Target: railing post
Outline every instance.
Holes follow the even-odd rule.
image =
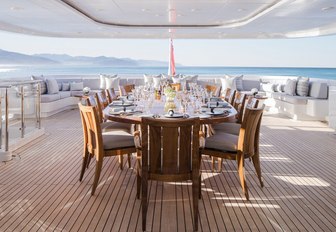
[[[5,146],[5,151],[8,151],[9,149],[9,135],[8,120],[9,114],[8,110],[9,112],[8,99],[8,88],[6,88],[5,93],[5,137],[6,141]]]
[[[3,122],[2,117],[2,92],[0,89],[0,118],[1,116],[0,121],[1,119],[0,124],[0,151],[2,147],[2,126],[3,128],[2,124],[3,126],[2,120]]]
[[[21,131],[21,138],[24,138],[25,130],[24,109],[24,86],[20,86],[21,102],[21,129],[20,127]]]
[[[36,115],[37,125],[38,129],[41,129],[41,86],[40,82],[38,83],[37,84],[37,88],[36,92],[37,90],[36,105]]]

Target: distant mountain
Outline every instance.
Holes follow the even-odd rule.
[[[37,54],[33,56],[40,57],[42,57],[48,59],[56,61],[61,64],[68,65],[81,65],[104,66],[121,66],[125,67],[130,66],[164,66],[168,65],[168,62],[164,62],[152,60],[136,60],[128,58],[120,58],[101,56],[96,57],[80,56],[72,56],[65,54]]]
[[[0,65],[48,65],[58,64],[58,62],[54,60],[53,60],[43,57],[34,56],[22,54],[21,53],[11,52],[3,50],[0,49]]]
[[[101,56],[96,57],[80,56],[72,56],[65,54],[41,54],[29,55],[13,52],[6,51],[0,49],[0,65],[80,65],[103,66],[119,67],[142,66],[167,66],[168,62],[157,61],[153,60],[136,60],[128,58],[120,58]]]

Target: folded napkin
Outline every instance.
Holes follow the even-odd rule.
[[[124,110],[124,108],[125,108],[127,113],[128,112],[135,111],[133,110],[137,107],[133,106],[128,106],[130,107],[116,107],[110,109],[109,112],[115,113],[119,112],[123,112]]]

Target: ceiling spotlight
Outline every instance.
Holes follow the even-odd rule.
[[[13,6],[9,8],[12,10],[22,10],[25,8],[17,6]]]
[[[333,10],[336,8],[332,6],[328,6],[330,7],[324,7],[320,10],[324,11],[328,11]]]
[[[146,12],[150,10],[148,9],[145,8],[141,9],[142,12]]]

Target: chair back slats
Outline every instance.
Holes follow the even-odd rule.
[[[237,111],[236,117],[237,121],[237,123],[241,123],[242,121],[244,110],[245,103],[246,99],[246,94],[240,93],[242,92],[237,91],[236,94],[234,103],[234,107]]]
[[[235,98],[236,90],[234,90],[230,88],[226,88],[225,97],[224,95],[224,100],[229,103],[233,106],[234,106],[234,102]]]
[[[258,103],[259,103],[258,99],[257,99],[253,96],[249,96],[246,103],[246,107],[251,108],[256,108],[258,107]]]
[[[87,101],[87,105],[89,106],[93,106],[95,109],[98,116],[98,120],[101,124],[104,120],[103,115],[103,110],[101,109],[103,109],[101,105],[100,99],[97,93],[96,93],[93,95],[88,97],[86,101]]]
[[[103,149],[102,138],[101,129],[100,125],[96,108],[93,106],[83,106],[80,102],[79,104],[80,112],[84,119],[85,124],[87,133],[88,145],[88,149],[91,154],[95,154],[97,160],[103,157],[98,157],[97,158],[98,154],[103,154]]]
[[[159,126],[150,126],[149,129],[149,159],[150,163],[149,168],[149,172],[158,173],[160,172],[161,168],[161,148],[162,144],[161,135],[161,127]]]
[[[191,151],[195,149],[198,149],[199,145],[198,146],[199,141],[197,136],[197,139],[192,133],[192,129],[196,130],[192,128],[188,126],[189,127],[181,127],[180,130],[180,137],[179,135],[180,140],[180,144],[183,144],[180,146],[179,155],[179,163],[180,173],[187,172],[192,169],[192,164],[190,161],[190,159],[187,154]],[[189,136],[192,134],[193,137]]]
[[[106,95],[104,91],[99,91],[101,92],[98,92],[96,96],[98,97],[97,103],[99,102],[102,109],[104,109],[106,106],[107,108],[108,102]]]
[[[263,105],[261,108],[255,109],[250,108],[246,108],[245,113],[245,114],[240,131],[238,143],[238,150],[242,152],[245,157],[252,157],[255,153],[255,142],[258,124],[260,128],[260,123],[264,107]]]
[[[142,168],[144,168],[145,162],[149,162],[148,172],[153,175],[158,176],[162,176],[167,175],[171,177],[180,175],[185,176],[191,174],[192,168],[192,158],[197,159],[199,142],[198,140],[200,124],[199,123],[199,118],[177,120],[142,118],[141,130],[142,132]],[[169,178],[164,179],[169,181]],[[150,145],[148,147],[148,141]]]
[[[164,174],[173,174],[178,172],[178,157],[179,137],[178,128],[176,127],[163,127],[162,130],[162,168],[161,173]]]
[[[126,96],[127,94],[132,92],[132,89],[136,88],[135,87],[135,85],[134,84],[130,84],[130,85],[119,86],[120,95],[122,96]]]
[[[170,84],[172,88],[176,91],[180,91],[181,89],[181,83],[173,83],[171,84]]]
[[[111,103],[118,98],[118,97],[115,92],[114,88],[109,88],[111,89],[106,89],[105,92],[105,94],[109,105]]]

